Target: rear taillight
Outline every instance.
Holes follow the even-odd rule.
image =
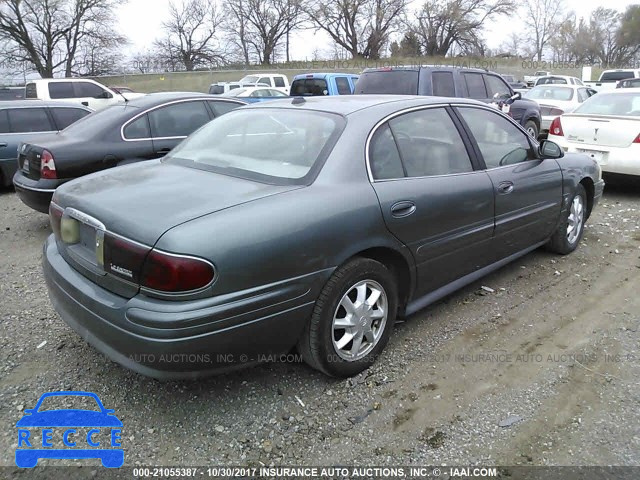
[[[214,269],[212,264],[202,259],[193,257],[166,253],[154,249],[150,252],[145,261],[140,282],[141,286],[154,290],[164,292],[186,292],[200,289],[210,284],[214,278]]]
[[[59,239],[61,238],[61,223],[64,211],[63,209],[52,201],[49,206],[49,217],[52,230],[56,238]]]
[[[96,239],[96,257],[99,265],[103,267],[106,272],[123,279],[137,284],[140,280],[140,273],[146,257],[152,248],[107,232],[98,232]]]
[[[638,135],[633,142],[633,143],[640,144],[640,134],[638,134]]]
[[[560,117],[556,117],[552,122],[549,129],[549,133],[556,136],[564,136],[564,134],[561,123]]]
[[[47,150],[43,150],[41,156],[41,163],[40,174],[41,178],[46,179],[57,179],[56,168],[54,158],[52,154]]]

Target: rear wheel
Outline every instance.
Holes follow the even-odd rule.
[[[532,138],[537,139],[538,137],[539,130],[537,125],[533,120],[529,120],[525,123],[524,127],[528,134],[532,136]]]
[[[570,204],[569,210],[562,222],[550,240],[548,246],[551,251],[564,255],[573,252],[579,244],[583,236],[587,210],[587,199],[586,192],[583,186],[579,183]]]
[[[339,268],[332,276],[323,289],[316,303],[312,316],[297,346],[307,364],[331,376],[344,377],[355,375],[366,369],[376,360],[388,341],[396,318],[397,308],[397,289],[394,276],[383,264],[370,259],[358,258]]]

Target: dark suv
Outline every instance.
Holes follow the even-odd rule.
[[[362,73],[356,85],[356,94],[395,94],[418,95],[468,98],[475,99],[489,103],[501,103],[516,95],[508,83],[498,74],[479,69],[463,68],[448,66],[405,66],[367,69]],[[519,98],[509,106],[508,114],[521,124],[533,138],[537,138],[540,130],[541,118],[539,105],[535,101]]]

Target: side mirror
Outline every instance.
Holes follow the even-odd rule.
[[[515,92],[511,99],[515,101],[516,100],[521,100],[522,98],[522,96],[520,92]]]
[[[554,142],[549,140],[545,140],[540,144],[539,151],[540,157],[544,159],[558,159],[564,157],[564,152],[560,146]]]
[[[512,96],[509,94],[499,93],[499,92],[493,95],[493,99],[497,101],[509,99]]]

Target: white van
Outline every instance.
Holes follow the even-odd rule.
[[[265,84],[266,86],[280,90],[289,95],[290,87],[288,77],[282,74],[261,74],[254,74],[243,77],[239,82],[248,86],[263,86],[260,84]]]
[[[36,99],[52,101],[60,101],[78,103],[88,107],[94,110],[99,110],[114,104],[127,102],[125,101],[145,95],[140,93],[126,93],[120,94],[103,85],[91,79],[78,79],[66,78],[64,79],[44,79],[31,81],[26,84],[25,91],[25,99]]]

